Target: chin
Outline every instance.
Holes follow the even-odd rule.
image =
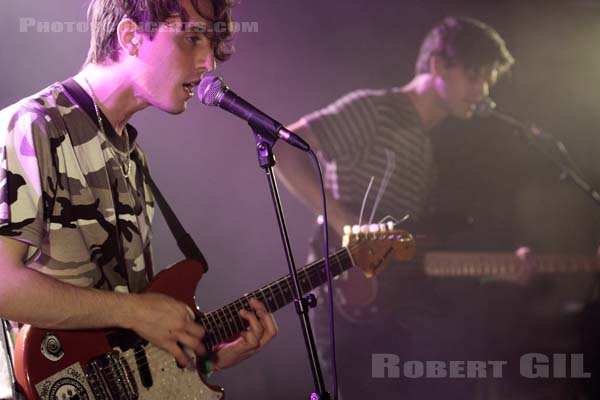
[[[183,113],[187,108],[187,102],[182,103],[184,104],[171,105],[163,107],[158,107],[159,109],[172,115],[178,115]]]
[[[171,111],[170,114],[174,115],[178,115],[181,114],[187,110],[187,105],[183,105],[185,106],[178,108]]]
[[[178,108],[177,107],[173,113],[173,114],[178,115],[176,114],[180,114],[186,111],[188,107],[188,100],[187,100],[180,104]]]

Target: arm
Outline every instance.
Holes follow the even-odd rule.
[[[6,129],[6,135],[0,131],[0,216],[0,228],[9,227],[8,232],[19,231],[19,240],[0,235],[0,317],[10,319],[42,328],[55,329],[123,328],[133,330],[141,337],[172,354],[181,366],[190,365],[191,361],[182,349],[181,344],[202,356],[206,351],[202,342],[205,333],[203,327],[194,321],[194,314],[185,304],[167,296],[155,293],[131,294],[76,287],[59,281],[24,265],[29,243],[41,244],[44,227],[44,213],[40,208],[42,202],[42,192],[53,193],[53,189],[43,187],[50,182],[56,182],[55,169],[51,156],[53,152],[50,138],[61,136],[43,114],[37,111],[23,110],[17,115],[1,116],[14,122],[4,128],[0,119],[0,130]],[[276,329],[271,315],[257,312],[257,317],[252,313],[246,318],[254,328],[244,336],[255,335],[247,340],[239,340],[220,352],[229,363],[218,367],[234,365],[265,344],[275,335]],[[35,154],[21,152],[23,141],[34,145]],[[17,199],[12,198],[8,190],[9,184],[14,184],[19,194]]]
[[[322,213],[322,206],[321,193],[317,173],[309,156],[303,152],[284,143],[276,146],[275,154],[278,162],[278,173],[285,187],[309,209],[317,214]],[[337,232],[339,237],[343,237],[343,225],[354,224],[358,222],[358,216],[348,210],[327,191],[326,197],[330,227]],[[287,128],[302,137],[311,147],[315,154],[319,149],[319,143],[316,136],[307,123],[302,119]]]
[[[26,268],[23,262],[28,247],[26,243],[5,237],[0,237],[0,312],[1,317],[43,328],[65,329],[124,328],[133,330],[141,336],[174,355],[180,364],[185,365],[190,361],[177,345],[178,341],[195,350],[203,352],[200,341],[204,333],[201,327],[191,322],[186,306],[166,296],[151,294],[128,294],[80,288],[61,282],[32,269]]]
[[[191,360],[182,350],[179,343],[193,350],[201,356],[207,351],[201,342],[205,332],[201,325],[195,323],[186,305],[166,296],[158,294],[129,294],[80,288],[55,280],[27,267],[23,263],[28,247],[26,243],[0,236],[0,317],[43,328],[66,329],[120,328],[131,329],[140,336],[172,354],[182,366],[191,365]],[[253,302],[258,318],[248,312],[242,316],[250,322],[252,329],[248,331],[237,341],[223,349],[223,356],[217,365],[218,369],[234,365],[252,354],[265,345],[277,332],[272,316],[266,312],[261,303]]]

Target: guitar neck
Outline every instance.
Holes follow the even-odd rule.
[[[207,332],[205,341],[208,346],[212,347],[229,339],[236,336],[248,326],[247,322],[239,316],[238,311],[242,309],[250,310],[249,299],[254,297],[264,303],[269,312],[274,312],[294,301],[294,291],[291,277],[287,275],[259,289],[254,291],[219,309],[204,315],[202,322]],[[316,288],[326,282],[325,257],[298,270],[299,285],[303,294]],[[348,249],[344,247],[329,255],[331,274],[334,277],[355,265]]]
[[[429,252],[424,257],[424,268],[427,275],[440,277],[455,276],[496,276],[516,273],[522,269],[524,265],[522,261],[512,253],[466,253],[444,252]],[[595,257],[582,256],[545,254],[547,255],[530,255],[527,262],[535,272],[544,273],[589,272],[600,270],[599,261]]]

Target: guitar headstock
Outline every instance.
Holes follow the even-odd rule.
[[[412,259],[416,253],[416,245],[413,237],[409,232],[401,230],[394,229],[394,223],[388,224],[375,224],[359,226],[344,226],[343,246],[348,248],[357,267],[368,277],[372,277],[383,268],[392,260],[406,261]]]

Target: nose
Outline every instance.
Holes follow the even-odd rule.
[[[207,55],[204,60],[204,64],[203,66],[206,72],[208,73],[213,72],[216,68],[216,60],[214,54],[215,53],[211,50]]]
[[[216,68],[216,60],[214,52],[212,45],[203,46],[197,50],[194,56],[194,68],[197,73],[201,73],[203,75],[207,73],[213,72]]]

